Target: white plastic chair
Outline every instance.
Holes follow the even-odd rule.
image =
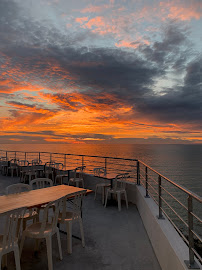
[[[55,162],[46,162],[45,167],[45,169],[44,173],[46,178],[52,177],[51,178],[53,182],[54,180],[54,172],[53,171],[55,167]]]
[[[42,163],[42,161],[37,159],[33,159],[35,160],[32,160],[32,165],[41,165]]]
[[[7,170],[8,170],[7,173],[8,175],[10,170],[11,174],[11,177],[13,177],[15,171],[17,176],[18,176],[18,168],[19,170],[17,162],[19,161],[15,159],[13,159],[10,161],[10,165]]]
[[[26,184],[20,183],[16,184],[14,184],[7,187],[6,188],[6,194],[14,194],[23,192],[32,190],[31,189],[31,186]],[[23,231],[26,227],[26,223],[27,221],[32,219],[33,221],[33,223],[37,221],[38,217],[38,213],[33,209],[29,208],[31,209],[27,210],[23,217]]]
[[[121,174],[117,175],[113,182],[113,186],[112,188],[108,188],[107,190],[105,204],[105,208],[107,204],[108,196],[110,194],[115,194],[117,196],[118,204],[118,210],[121,211],[121,195],[124,194],[126,203],[126,207],[128,208],[128,204],[127,195],[125,188],[126,184],[126,178],[128,177],[128,173],[124,173],[126,174]]]
[[[95,193],[94,200],[95,200],[97,195],[97,191],[100,187],[101,188],[102,196],[102,203],[104,206],[105,200],[106,189],[110,187],[110,184],[108,180],[108,184],[105,180],[105,182],[96,184]],[[102,175],[104,176],[106,175],[106,171],[105,168],[101,167],[97,168],[94,168],[93,173],[94,171],[94,176],[101,177]]]
[[[53,181],[51,179],[45,178],[37,178],[33,180],[30,183],[31,188],[34,189],[39,189],[53,186]]]
[[[75,168],[74,172],[73,170],[73,178],[72,176],[69,180],[69,185],[72,184],[76,186],[76,187],[80,187],[79,186],[81,182],[83,188],[84,188],[84,184],[83,173],[85,169],[85,166],[82,166],[80,167]]]
[[[21,270],[20,261],[19,251],[18,242],[18,236],[17,231],[18,233],[20,232],[19,227],[21,227],[22,218],[23,218],[26,208],[19,208],[21,209],[16,209],[3,214],[1,215],[6,215],[4,229],[4,234],[0,236],[0,270],[1,270],[1,268],[2,256],[12,251],[14,252],[16,267],[17,270]]]
[[[29,166],[29,164],[25,170],[23,182],[25,183],[26,181],[26,179],[27,177],[30,185],[31,180],[37,178],[37,172],[34,165],[33,166]]]
[[[29,165],[29,161],[25,160],[19,160],[18,163],[20,174],[20,181],[24,181],[24,177],[26,170],[25,172],[25,168],[28,168],[24,166],[28,166]]]
[[[55,183],[56,185],[58,181],[62,186],[63,182],[63,178],[68,178],[69,174],[68,175],[68,171],[64,170],[62,171],[60,171],[59,174],[56,175],[55,179]]]
[[[60,206],[61,208],[62,199],[58,200],[53,202],[48,203],[44,209],[42,222],[38,222],[28,226],[26,228],[23,232],[20,247],[20,255],[21,255],[24,243],[26,237],[31,238],[37,239],[37,240],[45,238],[46,240],[47,251],[48,261],[48,268],[49,270],[53,270],[52,251],[52,237],[55,233],[57,236],[59,251],[59,256],[61,261],[62,259],[62,253],[59,229],[57,226],[57,224],[59,212]],[[54,211],[52,211],[51,221],[48,220],[49,216],[49,212],[54,204]]]
[[[62,224],[66,224],[67,236],[67,251],[70,255],[72,252],[72,223],[76,221],[78,221],[80,226],[80,230],[82,241],[82,246],[85,247],[85,243],[82,218],[81,214],[82,200],[82,199],[85,194],[85,192],[81,191],[83,192],[77,192],[74,197],[73,200],[68,202],[71,203],[71,207],[69,211],[67,211],[67,203],[68,197],[64,197],[62,203],[63,203],[62,207],[62,211],[59,213],[58,222],[58,223]]]
[[[31,190],[32,189],[38,189],[45,188],[53,186],[53,181],[51,179],[45,178],[37,178],[33,180],[30,183]],[[46,203],[45,205],[41,205],[41,206],[37,208],[38,213],[39,215],[40,210],[44,210],[46,206]],[[54,205],[51,207],[54,208]]]

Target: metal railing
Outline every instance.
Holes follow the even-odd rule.
[[[167,178],[140,160],[134,159],[129,159],[114,157],[108,157],[84,155],[69,154],[61,153],[39,152],[33,152],[11,151],[0,150],[0,156],[6,157],[7,160],[18,159],[28,160],[30,162],[35,159],[41,160],[44,164],[47,162],[59,162],[64,164],[64,170],[70,167],[86,166],[86,173],[92,173],[95,167],[104,167],[107,173],[114,172],[118,174],[126,172],[130,173],[129,181],[134,182],[138,185],[143,185],[145,188],[145,197],[148,198],[152,197],[158,206],[158,218],[163,219],[165,215],[182,238],[189,247],[189,260],[185,262],[188,268],[192,268],[196,269],[197,267],[194,257],[195,255],[202,264],[202,252],[196,243],[202,245],[202,234],[201,230],[202,220],[201,215],[202,198],[196,194]]]

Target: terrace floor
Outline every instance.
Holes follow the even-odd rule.
[[[94,195],[90,194],[84,198],[83,207],[83,219],[86,247],[83,248],[80,240],[73,238],[73,253],[70,255],[66,253],[66,235],[61,233],[61,239],[63,255],[63,260],[59,261],[59,256],[56,237],[53,237],[53,259],[54,269],[61,270],[67,269],[76,270],[114,270],[161,270],[158,262],[143,224],[137,209],[135,205],[129,203],[129,209],[127,210],[124,203],[120,213],[116,206],[110,206],[106,208],[102,206],[100,197],[94,202]],[[21,258],[21,270],[44,270],[48,269],[47,262],[46,247],[45,242],[42,242],[38,253],[34,254],[34,240],[26,239]],[[15,177],[13,178],[0,175],[0,195],[4,195],[4,190],[6,186],[19,182],[19,178]],[[15,269],[14,257],[11,252],[8,256],[8,270]],[[73,234],[80,236],[79,231],[79,226],[75,223],[73,226]],[[2,223],[0,219],[0,234],[2,231]]]

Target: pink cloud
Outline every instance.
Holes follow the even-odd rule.
[[[81,18],[76,18],[75,21],[81,24],[82,24],[87,21],[88,21],[88,17],[79,17]]]
[[[112,4],[110,0],[110,5],[106,4],[105,5],[97,6],[90,5],[82,10],[81,9],[81,13],[99,13],[106,9],[111,8],[113,3]]]
[[[105,18],[101,16],[98,16],[88,21],[85,25],[87,28],[92,29],[92,27],[102,27],[100,26],[104,27],[105,25]]]
[[[144,40],[138,40],[134,42],[130,42],[128,41],[122,40],[119,42],[115,43],[115,46],[118,47],[123,47],[132,48],[136,49],[137,48],[141,45],[144,44],[148,45],[151,43],[147,40],[143,39]]]
[[[179,19],[183,21],[188,21],[192,19],[194,19],[198,20],[201,18],[202,14],[202,2],[193,1],[189,0],[191,1],[184,3],[177,1],[172,1],[168,3],[162,2],[160,2],[160,6],[163,12],[168,13],[167,17],[173,19]]]

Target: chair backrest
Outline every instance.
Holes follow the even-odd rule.
[[[10,162],[10,166],[8,167],[12,167],[16,168],[18,165],[18,160],[16,159],[11,159]]]
[[[55,163],[54,165],[55,169],[60,170],[62,170],[64,166],[63,163]]]
[[[52,230],[55,231],[57,226],[58,220],[59,212],[62,206],[62,202],[63,198],[61,198],[55,201],[49,202],[44,209],[43,214],[43,216],[40,229],[39,234],[42,235],[46,227],[47,222],[48,223],[51,224]],[[49,217],[50,211],[52,212],[51,219],[51,221],[49,221]]]
[[[94,176],[96,176],[101,177],[99,176],[104,175],[105,177],[106,173],[106,169],[103,167],[97,167],[99,168],[94,168],[93,173],[94,171]]]
[[[31,190],[31,186],[27,184],[19,183],[18,184],[14,184],[7,187],[6,188],[6,193],[7,195],[10,194],[20,193],[25,191],[29,191]]]
[[[76,179],[80,178],[78,179],[83,179],[83,175],[85,168],[85,166],[81,166],[74,169],[74,179],[78,178]]]
[[[32,160],[32,165],[41,165],[42,163],[42,161],[37,159],[33,159],[35,160]]]
[[[113,183],[113,188],[114,190],[121,189],[125,189],[126,183],[126,179],[128,178],[129,174],[130,173],[124,173],[122,174],[118,174],[114,180]]]
[[[73,196],[73,198],[70,198],[69,195],[63,197],[62,204],[62,211],[61,209],[62,217],[62,221],[64,221],[66,215],[67,207],[67,202],[70,202],[69,207],[71,211],[73,214],[72,218],[73,220],[79,218],[77,217],[81,217],[81,213],[82,201],[83,197],[86,193],[86,191],[79,191],[81,192],[77,192],[71,196]]]
[[[37,188],[35,189],[39,189],[53,186],[53,181],[51,179],[45,178],[37,178],[33,180],[30,183],[31,188],[33,189]]]
[[[5,217],[4,222],[5,222],[3,234],[2,249],[2,251],[0,252],[6,253],[13,249],[14,245],[16,242],[17,241],[16,236],[18,237],[18,235],[20,231],[22,219],[25,213],[26,209],[27,208],[20,208],[18,209],[17,209],[1,214],[2,218],[3,216]]]
[[[27,160],[19,160],[18,163],[19,166],[28,166],[29,165],[29,161]]]
[[[53,170],[55,167],[55,162],[46,162],[45,165],[45,171],[53,171]]]

